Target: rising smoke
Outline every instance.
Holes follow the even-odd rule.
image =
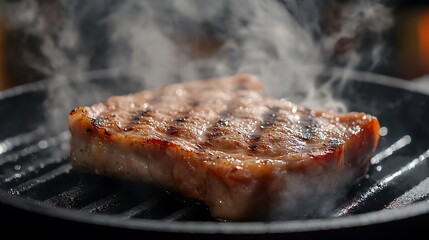
[[[321,86],[316,86],[316,80],[325,67],[334,65],[352,69],[358,66],[365,55],[365,65],[373,66],[380,62],[383,50],[382,35],[392,24],[389,9],[384,6],[382,1],[333,1],[295,0],[273,1],[242,0],[232,1],[225,0],[211,1],[188,0],[168,1],[99,1],[38,1],[24,0],[3,3],[2,11],[12,28],[24,29],[27,34],[37,37],[40,42],[40,54],[27,53],[28,64],[50,77],[67,76],[99,69],[121,69],[145,82],[146,87],[161,86],[170,83],[242,73],[254,74],[260,77],[272,97],[284,97],[292,101],[313,107],[323,107],[345,112],[345,106],[332,98],[333,85],[331,80]],[[334,76],[333,81],[347,78],[347,72],[342,76]]]
[[[296,103],[318,108],[326,108],[338,111],[346,111],[345,105],[334,97],[334,93],[341,90],[350,70],[362,66],[369,68],[376,66],[382,59],[384,34],[392,24],[389,9],[380,0],[340,1],[297,0],[271,1],[245,0],[222,0],[210,1],[190,0],[156,1],[131,0],[57,1],[39,1],[24,0],[3,2],[0,6],[10,29],[18,29],[37,39],[40,44],[40,50],[26,54],[29,65],[52,79],[50,95],[46,103],[48,118],[55,121],[50,125],[58,129],[66,129],[68,112],[77,105],[99,100],[97,90],[86,96],[70,86],[73,79],[86,80],[83,73],[106,69],[122,72],[142,82],[141,87],[150,88],[183,81],[212,78],[241,73],[257,75],[262,81],[269,95],[278,98],[285,98]],[[333,66],[339,66],[345,69],[321,83],[317,79],[325,69]],[[334,206],[330,203],[323,208],[324,214]]]

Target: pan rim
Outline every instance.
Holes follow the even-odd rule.
[[[325,69],[319,66],[310,66],[305,68],[306,70],[319,72],[321,77],[341,76],[347,76],[347,78],[353,81],[358,81],[375,83],[381,85],[398,88],[421,94],[429,95],[429,91],[423,89],[410,82],[406,82],[402,79],[376,73],[356,70],[345,70],[341,68],[334,67]],[[128,72],[132,72],[129,67],[125,69],[121,68],[115,69],[103,69],[74,74],[64,75],[60,75],[21,85],[16,86],[5,90],[0,91],[0,101],[3,100],[21,95],[26,93],[46,89],[50,83],[56,79],[66,78],[69,79],[91,79],[93,80],[106,77],[133,76]]]
[[[62,208],[48,205],[38,201],[23,198],[11,194],[0,189],[0,203],[8,205],[31,212],[62,219],[112,227],[116,227],[139,230],[184,233],[213,234],[215,233],[230,234],[253,234],[276,233],[290,233],[340,229],[345,228],[361,227],[373,224],[379,224],[408,218],[423,215],[429,213],[429,205],[427,201],[415,203],[402,207],[394,209],[386,209],[353,215],[331,218],[262,222],[213,222],[191,221],[174,221],[167,224],[165,220],[142,219],[129,219],[125,221],[116,216],[111,216],[99,214],[93,215],[87,214],[78,210]],[[429,94],[422,89],[409,84],[403,80],[396,78],[379,74],[352,70],[348,76],[352,81],[358,81],[369,82],[390,87],[403,89],[411,92],[429,95]],[[47,79],[19,86],[0,92],[0,101],[27,93],[47,89],[49,82],[53,79]],[[105,69],[81,74],[80,76],[85,78],[96,79],[105,77],[126,76],[126,73],[113,69]],[[331,76],[334,74],[339,74],[344,70],[337,68],[333,68],[323,72],[322,76]]]
[[[95,214],[93,215],[73,209],[62,208],[48,205],[41,202],[22,198],[0,190],[0,203],[8,205],[31,212],[66,220],[119,228],[160,232],[203,234],[255,234],[278,233],[292,233],[342,229],[347,228],[362,227],[374,224],[380,224],[423,215],[429,213],[429,204],[424,201],[393,209],[386,209],[370,212],[331,218],[323,218],[299,220],[278,221],[264,222],[213,222],[191,221],[173,221],[146,219],[130,219],[124,220],[117,216],[111,215]]]

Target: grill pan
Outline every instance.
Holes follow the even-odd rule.
[[[415,233],[424,229],[420,228],[429,218],[429,106],[429,95],[408,85],[404,81],[370,73],[352,72],[343,90],[337,97],[343,98],[350,111],[363,111],[378,117],[384,130],[367,176],[349,190],[346,196],[339,201],[335,210],[328,217],[293,220],[255,221],[247,222],[223,222],[211,218],[206,206],[148,184],[126,182],[77,172],[71,168],[68,157],[70,136],[67,129],[66,116],[74,106],[102,101],[110,95],[124,94],[140,90],[144,87],[141,82],[125,74],[110,72],[99,72],[70,77],[67,85],[73,88],[77,95],[68,94],[69,98],[65,99],[49,97],[48,91],[67,91],[62,84],[52,85],[53,80],[46,80],[13,88],[0,93],[0,205],[3,223],[51,226],[49,232],[67,236],[75,234],[74,228],[108,235],[115,234],[119,236],[162,236],[184,238],[200,236],[211,237],[251,238],[263,235],[267,238],[330,236],[334,238],[355,237],[381,232],[385,235],[399,233],[407,229]],[[331,76],[332,72],[320,77],[322,81]]]

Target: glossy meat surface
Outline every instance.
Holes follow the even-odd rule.
[[[239,220],[261,215],[272,209],[274,204],[288,189],[289,178],[297,173],[312,176],[330,175],[336,181],[350,182],[363,175],[366,171],[378,141],[379,122],[376,118],[364,113],[339,114],[326,111],[317,111],[298,106],[283,99],[274,99],[264,96],[261,83],[252,76],[241,75],[227,78],[170,85],[163,88],[144,91],[124,96],[115,96],[102,103],[87,107],[78,107],[70,113],[69,120],[72,137],[71,159],[74,167],[102,174],[140,181],[151,182],[179,192],[185,196],[202,201],[208,205],[213,216],[217,218]]]

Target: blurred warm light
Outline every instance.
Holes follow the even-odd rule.
[[[423,69],[424,72],[429,73],[429,10],[427,10],[420,16],[418,26],[419,49],[420,60],[420,64]]]
[[[429,74],[429,8],[418,8],[405,11],[398,19],[398,33],[397,38],[398,42],[397,49],[393,49],[396,53],[396,62],[397,64],[396,73],[400,77],[406,79],[414,79]]]

